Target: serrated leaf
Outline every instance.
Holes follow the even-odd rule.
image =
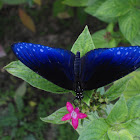
[[[110,105],[106,105],[105,112],[106,110],[107,115],[109,115],[114,106],[113,104],[108,104]]]
[[[26,0],[2,0],[3,2],[4,3],[12,5],[16,5],[26,3],[28,1]]]
[[[89,119],[92,121],[98,119],[99,119],[99,117],[98,112],[94,111],[96,112],[90,112],[87,114]]]
[[[109,123],[111,125],[117,124],[123,122],[126,118],[128,114],[128,111],[126,103],[124,96],[121,96],[120,98],[116,103],[112,109],[106,120],[108,124]]]
[[[95,49],[95,47],[89,31],[87,26],[86,26],[82,33],[79,35],[78,39],[77,39],[72,47],[71,51],[75,54],[76,54],[78,50],[80,53],[80,57],[81,57],[91,50]]]
[[[81,134],[78,140],[105,140],[107,139],[106,136],[107,131],[109,127],[108,125],[103,118],[99,118],[101,119],[91,121],[83,130],[82,132],[81,130]]]
[[[75,7],[79,7],[86,6],[88,2],[87,0],[64,0],[63,3],[64,4]]]
[[[120,17],[119,20],[119,26],[121,31],[127,40],[131,42],[132,39],[133,41],[133,43],[137,35],[140,31],[140,19],[139,21],[140,17],[140,10],[132,8],[126,15]]]
[[[132,73],[127,76],[131,76],[132,77],[129,81],[126,88],[123,92],[125,99],[128,100],[128,99],[137,95],[140,95],[140,71],[136,71]]]
[[[108,131],[108,135],[110,140],[133,140],[133,139],[132,135],[128,132],[130,131],[124,130],[126,129],[123,129],[119,131],[115,131],[110,128]]]
[[[131,76],[126,76],[128,77],[125,77],[119,80],[115,81],[113,85],[106,91],[104,95],[107,96],[108,100],[111,101],[117,99],[124,91],[127,87],[128,83],[132,78]]]
[[[30,30],[35,33],[36,31],[35,25],[31,17],[23,10],[19,8],[19,16],[23,24]]]
[[[135,119],[131,120],[132,121],[128,123],[126,129],[133,135],[140,137],[140,118]]]
[[[35,87],[49,92],[56,93],[66,93],[70,91],[68,90],[66,90],[50,82],[43,78],[39,75],[34,72],[19,61],[15,61],[13,62],[12,62],[4,68],[8,71],[8,72],[15,76],[20,78],[24,80],[30,84]]]
[[[128,2],[128,0],[106,0],[98,9],[95,14],[95,15],[100,17],[101,16],[107,17],[105,18],[116,17],[121,16],[125,14],[129,11],[131,7],[131,3]],[[125,2],[125,6],[124,4]]]
[[[130,98],[127,102],[128,112],[128,116],[127,120],[132,119],[140,118],[140,107],[139,109],[140,105],[140,95],[137,95],[137,96]]]
[[[117,20],[113,17],[109,17],[109,18],[104,16],[100,16],[96,15],[96,12],[100,7],[106,0],[93,0],[95,1],[91,3],[93,4],[87,4],[89,5],[85,8],[85,12],[91,15],[96,17],[101,20],[105,22],[112,22]]]
[[[133,40],[130,40],[130,43],[134,46],[140,46],[140,38],[139,40],[140,36],[140,32],[138,32]]]
[[[92,33],[92,38],[95,45],[96,50],[98,48],[110,48],[109,41],[110,40],[106,37],[107,33],[106,29],[102,29],[104,30],[100,30],[96,32],[93,34]]]
[[[34,2],[40,6],[41,6],[42,3],[41,0],[34,0]]]
[[[52,114],[44,118],[40,118],[41,120],[48,123],[59,124],[63,124],[67,122],[68,121],[61,121],[62,117],[66,114],[68,113],[67,109],[68,108],[64,107],[62,108],[61,108]]]

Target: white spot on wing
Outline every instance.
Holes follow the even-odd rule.
[[[29,46],[32,46],[31,42],[30,44],[29,42]]]
[[[43,52],[45,50],[41,49],[40,48],[40,52]]]
[[[19,47],[18,49],[17,47],[17,51],[20,51]]]
[[[134,49],[134,52],[136,52],[136,49]]]
[[[127,51],[125,55],[128,55],[128,53]]]
[[[116,53],[119,55],[122,53],[119,51]]]
[[[32,50],[35,52],[35,49]]]
[[[20,46],[21,49],[24,47]]]

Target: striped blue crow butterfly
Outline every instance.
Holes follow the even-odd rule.
[[[32,70],[44,78],[61,87],[65,89],[72,90],[76,91],[76,99],[81,101],[83,98],[83,91],[86,90],[96,89],[106,85],[126,75],[140,67],[140,47],[138,46],[123,47],[107,48],[95,49],[88,52],[82,57],[80,57],[80,51],[75,54],[68,50],[58,48],[54,48],[37,44],[27,43],[16,43],[12,45],[12,49],[17,58],[24,64]]]

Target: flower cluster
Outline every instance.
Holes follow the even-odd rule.
[[[60,120],[64,121],[72,119],[72,127],[73,125],[74,129],[77,129],[78,125],[78,119],[82,119],[86,117],[87,117],[87,115],[83,113],[80,113],[79,108],[77,107],[76,106],[75,110],[70,102],[67,102],[66,106],[69,113],[63,116],[64,117]]]

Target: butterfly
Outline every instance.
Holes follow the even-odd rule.
[[[100,87],[104,86],[112,82],[121,78],[140,67],[140,47],[138,46],[123,47],[107,48],[95,49],[88,52],[82,57],[80,57],[80,52],[77,52],[76,55],[73,53],[71,51],[59,48],[54,48],[38,44],[26,43],[16,43],[12,45],[12,49],[17,58],[24,64],[32,70],[44,78],[57,85],[65,89],[72,90],[76,91],[76,99],[81,100],[83,99],[83,91],[88,90],[96,89]]]

